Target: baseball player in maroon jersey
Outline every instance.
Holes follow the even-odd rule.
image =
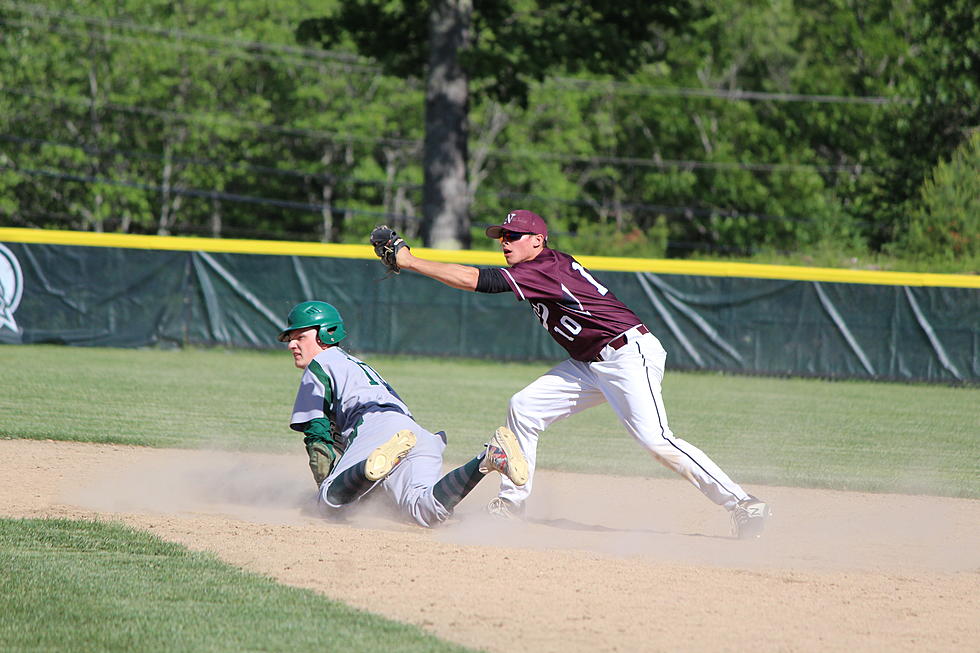
[[[416,271],[457,289],[488,293],[513,292],[518,301],[527,301],[544,328],[571,356],[511,397],[507,425],[517,437],[529,465],[529,481],[520,487],[503,478],[498,496],[487,507],[492,514],[507,517],[523,517],[525,503],[532,489],[538,435],[553,423],[607,400],[629,433],[667,467],[693,483],[708,498],[731,512],[733,534],[742,538],[760,535],[771,508],[738,485],[700,449],[674,435],[669,427],[661,391],[666,354],[662,344],[627,306],[574,257],[547,247],[548,229],[543,219],[529,210],[514,210],[501,223],[485,230],[489,238],[499,239],[508,268],[483,268],[419,259],[390,228],[390,237],[379,247],[386,234],[372,233],[372,243],[386,265],[393,258],[398,268]]]

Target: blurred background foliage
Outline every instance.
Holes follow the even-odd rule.
[[[980,5],[966,0],[853,1],[849,0],[691,0],[682,29],[664,33],[658,60],[623,75],[577,72],[529,82],[525,102],[475,92],[469,108],[469,170],[473,247],[494,248],[481,232],[512,208],[530,208],[549,220],[555,245],[574,253],[646,257],[683,257],[973,273],[980,269],[980,88]],[[372,225],[386,222],[417,238],[421,216],[424,76],[394,77],[342,39],[329,50],[297,40],[299,25],[339,7],[339,0],[144,1],[0,2],[0,226],[363,243]],[[554,3],[514,0],[516,14]],[[500,6],[475,0],[475,12]]]

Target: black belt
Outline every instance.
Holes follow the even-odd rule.
[[[608,346],[615,350],[619,349],[626,345],[629,340],[627,336],[629,330],[611,340],[603,347]],[[641,324],[635,328],[640,335],[647,334],[651,332],[645,325]],[[593,361],[602,361],[601,351],[593,358]]]

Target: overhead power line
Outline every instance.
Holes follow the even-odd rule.
[[[348,53],[312,48],[307,48],[209,35],[179,29],[155,27],[124,20],[99,18],[63,11],[55,11],[42,6],[0,0],[0,5],[31,15],[52,18],[99,27],[108,27],[168,38],[175,42],[186,41],[242,50],[235,57],[255,57],[270,61],[280,61],[299,66],[310,65],[302,60],[306,58],[318,61],[331,61],[347,69],[365,74],[381,74],[383,69],[369,59]],[[618,81],[578,79],[559,76],[550,79],[557,84],[578,89],[603,89],[612,90],[619,94],[671,97],[696,97],[736,101],[800,102],[818,103],[879,105],[911,102],[908,98],[879,96],[846,96],[826,94],[780,93],[735,89],[715,89],[646,85]],[[178,43],[158,41],[172,47],[179,47]],[[287,57],[300,57],[300,61],[288,60]],[[259,53],[271,53],[270,57]],[[34,23],[38,28],[45,25]],[[87,30],[90,35],[97,34]]]
[[[584,80],[559,77],[551,79],[557,84],[577,88],[606,87],[621,95],[635,95],[681,97],[696,97],[738,101],[802,102],[820,103],[880,105],[894,103],[909,103],[908,99],[899,97],[820,95],[793,93],[781,93],[750,91],[738,89],[716,89],[650,86],[643,86],[631,83],[612,81]]]
[[[814,219],[795,216],[779,216],[719,207],[676,206],[633,202],[621,202],[614,205],[607,202],[598,202],[585,199],[573,200],[526,194],[480,191],[476,196],[500,199],[517,199],[539,203],[550,203],[604,211],[610,215],[620,211],[696,217],[748,218],[774,222],[814,223]],[[292,210],[319,213],[328,208],[326,204],[249,195],[175,185],[171,185],[167,190],[169,194],[231,202],[270,206]],[[34,177],[44,177],[89,184],[102,184],[161,193],[165,192],[162,186],[143,182],[83,174],[70,171],[19,167],[14,165],[0,164],[0,170],[8,170]],[[418,219],[414,216],[331,205],[331,212],[370,215],[387,218]],[[349,177],[338,177],[336,181],[360,181]]]
[[[314,179],[323,181],[346,182],[362,185],[384,186],[387,182],[350,177],[338,177],[329,173],[280,168],[250,163],[246,160],[220,160],[189,157],[171,156],[168,160],[173,163],[184,165],[193,165],[225,171],[246,171],[262,175],[276,176],[299,179]],[[70,143],[33,138],[26,138],[11,134],[0,133],[0,141],[24,145],[47,146],[77,149],[91,155],[121,155],[135,159],[163,163],[165,159],[163,153],[145,150],[118,148],[108,148],[90,144]],[[393,183],[392,186],[416,189],[421,189],[421,184],[401,183]]]
[[[131,21],[93,17],[70,12],[53,10],[39,5],[19,3],[8,0],[0,0],[0,5],[12,9],[33,15],[50,17],[99,26],[108,26],[177,39],[214,44],[251,50],[280,53],[317,59],[333,60],[354,64],[370,64],[369,60],[347,53],[342,53],[316,48],[307,48],[257,41],[253,41],[202,34],[174,28],[161,28]]]
[[[283,126],[255,121],[189,113],[157,109],[80,97],[70,97],[0,86],[0,93],[10,94],[53,102],[85,106],[87,108],[97,107],[116,111],[198,123],[244,127],[255,131],[314,138],[342,142],[360,142],[372,144],[382,144],[413,148],[421,148],[422,141],[418,139],[400,139],[381,137],[363,137],[352,134],[324,130]]]
[[[52,178],[89,184],[101,184],[135,189],[159,193],[167,192],[173,195],[221,200],[242,203],[272,206],[280,208],[299,210],[318,213],[328,208],[334,213],[344,213],[370,215],[381,217],[394,217],[409,219],[413,216],[394,214],[384,212],[314,203],[252,196],[207,189],[173,186],[166,188],[154,184],[66,172],[56,170],[23,168],[0,163],[0,170],[7,170],[30,176]]]
[[[718,162],[694,160],[650,159],[645,158],[610,156],[581,157],[573,155],[535,151],[507,150],[493,150],[496,156],[510,158],[530,158],[563,162],[582,162],[668,169],[741,170],[761,172],[788,172],[803,171],[865,173],[871,170],[858,165],[832,165],[732,162]]]
[[[199,166],[227,171],[246,171],[266,175],[300,179],[312,179],[337,183],[374,186],[386,186],[388,182],[320,172],[313,172],[259,165],[239,160],[222,160],[172,156],[166,159],[177,164]],[[22,145],[59,147],[76,149],[91,155],[119,155],[163,164],[166,157],[161,153],[144,150],[103,147],[84,143],[71,143],[34,138],[26,138],[10,134],[0,133],[0,141]],[[503,199],[507,198],[593,207],[596,203],[583,200],[570,200],[527,194],[479,191],[478,195]],[[614,207],[603,203],[600,208],[610,211],[614,209],[654,211],[676,214],[683,214],[698,210],[692,207],[659,205],[638,203],[621,203]],[[390,183],[391,187],[421,190],[421,184],[395,181]],[[742,211],[724,210],[727,215],[745,215]]]
[[[229,49],[221,44],[211,44],[185,43],[179,40],[159,39],[151,39],[106,31],[97,31],[71,26],[64,26],[0,17],[0,24],[18,27],[37,29],[64,35],[74,35],[81,34],[93,39],[101,39],[144,47],[148,44],[161,48],[182,52],[191,50],[210,56],[218,54],[238,60],[249,61],[257,61],[300,68],[306,68],[319,71],[323,69],[338,70],[363,74],[377,75],[381,73],[380,67],[362,64],[331,60],[298,58],[294,56],[258,51]]]
[[[826,172],[843,172],[858,175],[875,171],[860,165],[839,165],[743,162],[725,162],[593,155],[585,156],[530,150],[519,150],[490,148],[487,155],[496,158],[549,160],[590,165],[621,165],[665,169],[742,170],[768,173],[805,171]],[[2,93],[90,107],[94,106],[110,110],[119,111],[206,124],[219,124],[243,127],[260,132],[267,132],[322,139],[342,143],[355,142],[371,144],[383,144],[406,148],[415,152],[421,152],[422,140],[398,139],[379,137],[365,137],[352,134],[281,126],[257,121],[238,120],[141,107],[111,102],[93,101],[89,98],[56,96],[52,94],[0,87]]]

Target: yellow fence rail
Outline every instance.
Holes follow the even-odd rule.
[[[882,285],[980,288],[980,276],[971,275],[900,272],[722,262],[590,256],[576,256],[585,266],[597,270],[704,276],[793,280]],[[286,255],[362,259],[376,258],[370,245],[312,243],[306,242],[162,236],[14,228],[0,228],[0,241],[45,244],[161,250],[196,251],[271,255]],[[439,261],[476,265],[505,265],[502,255],[497,252],[471,250],[437,250],[418,247],[412,249],[421,256]]]

